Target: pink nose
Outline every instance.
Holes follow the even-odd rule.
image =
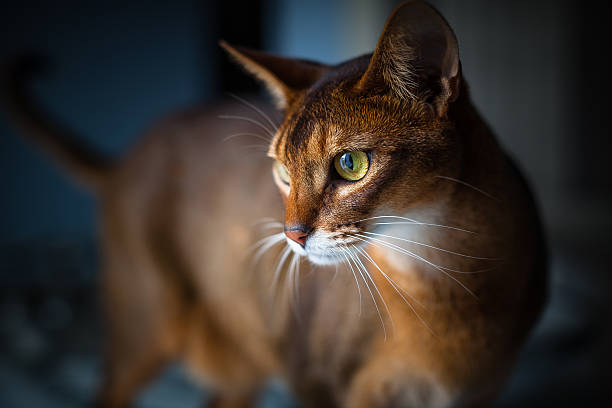
[[[308,236],[308,232],[306,232],[304,228],[301,227],[286,229],[285,234],[288,238],[297,243],[303,247],[305,246],[305,243]]]

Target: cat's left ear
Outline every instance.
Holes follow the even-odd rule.
[[[438,115],[444,115],[448,107],[458,96],[460,88],[460,65],[457,41],[452,30],[444,18],[434,9],[423,1],[409,0],[403,2],[396,8],[388,19],[366,71],[355,87],[358,92],[391,92],[397,97],[403,99],[423,98],[431,104]]]
[[[308,88],[316,82],[329,67],[326,65],[311,61],[300,59],[287,58],[263,52],[240,47],[231,46],[226,41],[220,41],[220,46],[224,49],[241,65],[263,83],[276,100],[276,104],[279,109],[285,109],[292,101],[299,92]]]

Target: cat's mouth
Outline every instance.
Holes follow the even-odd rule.
[[[347,257],[350,257],[354,250],[362,245],[363,241],[348,238],[338,239],[338,237],[324,232],[320,232],[311,235],[306,241],[304,247],[291,240],[287,239],[288,246],[297,254],[305,257],[311,262],[318,265],[335,265],[346,261]]]

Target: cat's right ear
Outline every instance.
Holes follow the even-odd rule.
[[[406,0],[397,7],[390,16],[380,37],[368,68],[356,85],[357,92],[391,92],[400,99],[414,99],[425,96],[439,115],[444,115],[450,103],[457,99],[460,90],[461,78],[459,52],[456,37],[446,20],[433,8],[423,1],[417,0]]]
[[[329,67],[326,65],[311,61],[300,59],[287,58],[263,52],[240,47],[231,46],[226,41],[220,41],[219,45],[246,70],[262,82],[275,99],[277,107],[281,109],[287,108],[299,92],[308,88],[318,80]]]

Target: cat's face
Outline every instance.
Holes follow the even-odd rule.
[[[222,44],[224,48],[250,72],[262,81],[276,98],[279,107],[285,111],[285,118],[269,149],[269,155],[276,160],[273,175],[286,204],[285,232],[289,246],[315,263],[322,264],[341,262],[346,249],[363,243],[363,230],[372,228],[372,218],[389,215],[400,216],[420,207],[426,208],[445,199],[438,174],[454,175],[460,166],[461,153],[460,144],[454,137],[452,121],[448,118],[449,107],[457,98],[461,85],[459,59],[456,38],[445,20],[434,10],[423,2],[407,1],[398,7],[389,18],[373,54],[354,59],[338,66],[329,66],[310,61],[291,59]]]
[[[269,155],[276,160],[273,175],[286,205],[285,229],[290,247],[299,254],[307,256],[312,263],[325,264],[342,262],[345,250],[363,244],[363,230],[371,231],[379,216],[392,215],[405,215],[415,208],[425,207],[442,198],[443,191],[439,189],[440,181],[435,175],[446,174],[458,166],[459,152],[449,122],[439,118],[426,103],[417,100],[403,101],[390,95],[373,95],[365,97],[352,93],[351,89],[358,77],[347,76],[340,81],[319,81],[318,85],[296,97],[269,150]]]

